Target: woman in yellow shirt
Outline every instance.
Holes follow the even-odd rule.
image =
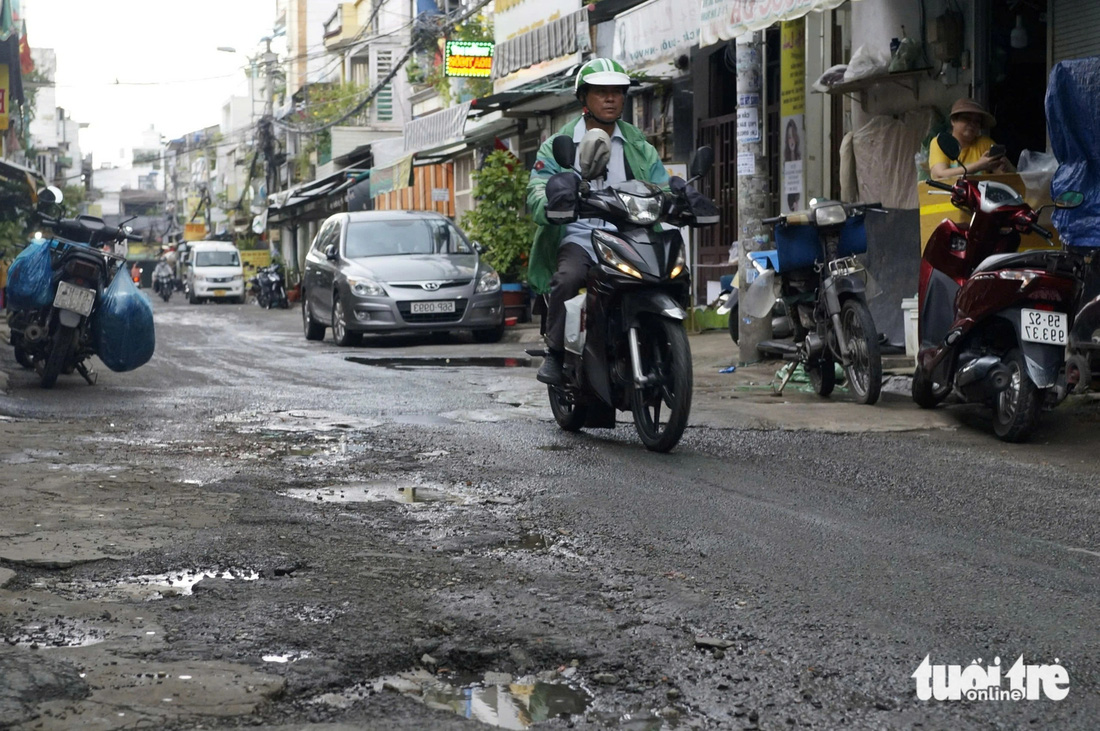
[[[953,106],[950,114],[951,134],[959,143],[961,150],[958,162],[949,160],[940,148],[936,140],[932,139],[929,149],[929,163],[931,177],[938,179],[958,176],[962,171],[958,164],[963,164],[969,174],[986,172],[999,173],[1013,172],[1014,168],[1002,152],[998,155],[989,154],[995,142],[989,137],[981,134],[982,128],[991,129],[996,123],[995,118],[983,109],[980,104],[969,99],[960,99]]]

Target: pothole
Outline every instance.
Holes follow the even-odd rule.
[[[84,620],[59,617],[45,623],[28,625],[4,637],[6,644],[35,648],[81,647],[97,644],[106,640],[107,634],[103,629],[92,625]]]
[[[306,650],[301,652],[289,652],[278,654],[269,654],[261,656],[264,662],[285,664],[283,663],[292,663],[310,657],[311,653]]]
[[[290,433],[349,431],[370,429],[378,426],[383,422],[331,412],[315,410],[289,410],[266,413],[249,411],[224,414],[215,418],[215,423],[234,425],[241,432],[268,431]]]
[[[98,581],[82,580],[67,582],[48,582],[41,579],[33,583],[36,588],[45,588],[65,598],[78,599],[94,597],[101,599],[149,601],[169,597],[192,595],[194,586],[205,578],[252,581],[260,578],[258,572],[244,569],[226,569],[186,570],[154,575],[138,575],[110,581]]]
[[[515,678],[507,673],[490,672],[476,678],[442,678],[422,669],[380,678],[368,684],[361,684],[341,693],[331,693],[320,696],[313,702],[340,708],[347,707],[364,698],[371,692],[397,692],[420,702],[433,709],[451,711],[463,717],[496,727],[510,729],[526,729],[537,723],[557,718],[565,719],[585,712],[592,700],[586,691],[574,684],[538,679],[556,672]]]
[[[441,503],[448,504],[466,504],[471,499],[446,490],[442,485],[402,485],[395,483],[374,482],[367,483],[317,488],[295,488],[279,493],[280,495],[313,502],[346,503],[375,502],[387,501],[408,504]]]
[[[397,369],[406,369],[424,367],[486,367],[493,368],[532,367],[532,359],[528,357],[498,356],[468,356],[458,357],[436,356],[400,356],[378,357],[349,356],[344,360],[364,365]]]

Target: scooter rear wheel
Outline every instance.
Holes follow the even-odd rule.
[[[42,388],[51,389],[55,384],[73,347],[73,342],[78,330],[71,327],[59,326],[56,332],[41,375],[40,384]]]
[[[1004,362],[1011,374],[1008,388],[998,394],[993,404],[994,414],[994,431],[997,437],[1008,442],[1019,442],[1025,440],[1036,426],[1040,415],[1043,401],[1043,393],[1034,383],[1028,375],[1023,355],[1019,349],[1013,349],[1006,355]]]
[[[950,385],[937,385],[925,372],[919,365],[914,372],[912,383],[911,394],[914,402],[921,408],[930,409],[935,407],[944,400],[950,391]]]
[[[643,386],[633,386],[631,403],[636,429],[646,448],[652,451],[667,452],[677,445],[686,427],[690,411],[693,386],[692,364],[689,344],[683,324],[663,318],[655,318],[642,323],[638,330],[642,373],[656,380]],[[662,418],[662,406],[667,406],[667,416]]]

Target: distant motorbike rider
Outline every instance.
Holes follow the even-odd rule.
[[[546,210],[561,210],[576,206],[579,178],[575,172],[561,169],[553,158],[552,144],[555,134],[545,141],[540,148],[527,187],[527,203],[538,226],[529,257],[528,282],[536,293],[549,295],[546,325],[547,356],[537,374],[538,381],[553,385],[562,384],[565,317],[565,302],[578,294],[590,267],[596,260],[591,241],[592,231],[597,228],[614,229],[614,225],[598,219],[581,219],[559,225],[548,220]],[[589,182],[594,190],[633,179],[666,186],[670,178],[656,150],[636,127],[620,119],[631,80],[621,65],[612,59],[598,58],[587,62],[579,70],[575,80],[575,94],[582,107],[582,116],[566,124],[558,133],[568,135],[578,144],[589,129],[601,129],[611,137],[611,156],[604,179]]]
[[[167,262],[165,258],[161,257],[158,261],[153,273],[154,291],[159,292],[160,283],[163,278],[167,278],[169,287],[173,286],[174,273],[171,267]]]

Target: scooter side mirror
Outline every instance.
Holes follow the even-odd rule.
[[[553,139],[552,146],[553,158],[560,167],[567,169],[571,169],[574,163],[576,152],[576,146],[572,138],[563,134],[559,134]]]
[[[712,148],[708,146],[703,146],[698,149],[692,159],[689,170],[689,176],[694,179],[702,178],[709,172],[714,162],[714,153]]]
[[[948,132],[942,132],[937,136],[936,140],[942,152],[952,161],[957,161],[961,153],[961,149],[958,141]]]
[[[1057,196],[1053,202],[1055,207],[1061,209],[1070,209],[1075,208],[1081,205],[1084,197],[1082,193],[1078,191],[1065,191]]]

